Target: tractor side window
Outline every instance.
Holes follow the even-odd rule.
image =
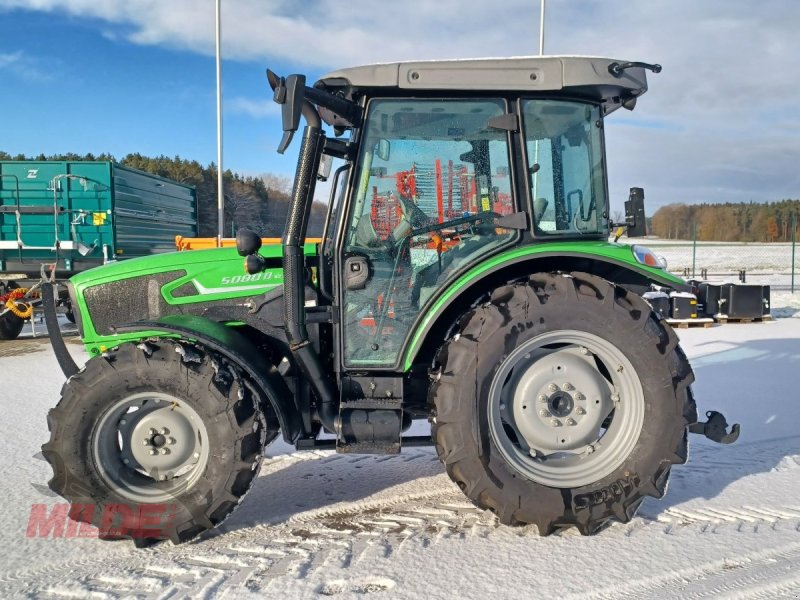
[[[349,220],[346,224],[343,273],[345,358],[348,365],[393,366],[410,328],[431,297],[457,273],[481,260],[487,253],[513,240],[517,233],[496,226],[497,219],[516,210],[512,195],[508,133],[488,126],[491,119],[506,113],[506,103],[501,100],[397,100],[373,100],[369,106]]]
[[[530,176],[529,183],[537,234],[566,234],[579,235],[607,233],[607,208],[604,177],[600,111],[597,106],[577,102],[548,100],[528,100],[522,102],[526,147]]]

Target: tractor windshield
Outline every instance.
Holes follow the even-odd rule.
[[[602,120],[599,107],[579,102],[548,100],[523,100],[522,110],[530,177],[529,182],[537,235],[581,235],[607,233],[607,210],[601,129]]]
[[[516,238],[517,232],[496,226],[499,218],[514,212],[508,131],[490,127],[490,121],[507,113],[506,101],[498,99],[465,100],[447,99],[383,99],[370,102],[355,179],[356,185],[345,233],[345,313],[343,326],[346,364],[363,364],[387,366],[394,364],[407,334],[428,299],[460,271]]]

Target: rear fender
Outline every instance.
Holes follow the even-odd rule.
[[[549,252],[534,247],[537,253],[533,256],[523,254],[487,268],[483,264],[456,280],[447,287],[418,323],[408,342],[403,355],[402,369],[408,372],[416,362],[428,364],[450,330],[460,318],[476,304],[487,299],[493,290],[511,281],[542,272],[583,272],[599,276],[618,285],[639,293],[647,291],[653,283],[681,291],[691,291],[691,287],[670,274],[611,257],[597,254],[565,251]],[[480,273],[472,276],[473,271]]]
[[[231,327],[196,315],[169,315],[153,321],[140,321],[119,326],[114,329],[120,333],[162,331],[166,334],[176,334],[183,338],[193,340],[220,354],[233,363],[239,366],[263,392],[276,414],[284,440],[291,445],[300,436],[302,429],[300,414],[294,402],[294,396],[277,370],[274,365],[270,364],[250,341]]]

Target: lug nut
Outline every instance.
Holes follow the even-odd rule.
[[[543,409],[539,411],[540,416],[547,418],[551,416],[551,413],[548,411]]]
[[[584,347],[580,347],[580,352],[584,355],[588,355],[589,353],[589,352],[588,348]]]
[[[540,394],[538,397],[538,401],[544,403],[548,401],[548,397],[544,394]]]
[[[555,383],[552,383],[548,385],[548,389],[550,392],[554,392],[558,391],[559,388],[558,387]]]
[[[577,423],[574,419],[570,418],[569,417],[566,421],[566,424],[569,426],[573,426],[577,425]]]
[[[575,400],[577,401],[581,401],[585,400],[585,397],[582,393],[578,392],[577,392],[574,397]]]
[[[175,438],[170,437],[168,440],[168,442],[170,445],[174,445],[176,442]]]
[[[149,438],[145,438],[143,441],[143,445],[147,446],[151,443],[150,442]]]
[[[572,384],[567,382],[562,387],[564,391],[571,391],[575,389],[573,385]]]
[[[551,425],[554,427],[559,427],[563,424],[557,419],[552,419],[551,421]]]
[[[169,454],[169,449],[165,448],[161,448],[160,451],[161,454],[164,455]]]
[[[155,449],[152,449],[149,451],[150,455],[157,455],[158,453],[159,452]]]
[[[170,431],[166,428],[161,428],[159,431],[160,434],[163,435],[167,435],[169,432]]]
[[[578,407],[576,410],[576,414],[579,415],[584,415],[586,414],[586,410],[582,407]]]

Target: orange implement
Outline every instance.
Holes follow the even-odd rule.
[[[207,249],[219,247],[217,237],[195,238],[191,238],[180,236],[176,236],[175,241],[177,251]],[[279,238],[262,238],[263,245],[281,245],[281,239]],[[221,247],[235,247],[235,238],[223,238],[221,241]],[[306,238],[305,244],[317,244],[322,242],[321,238]]]

